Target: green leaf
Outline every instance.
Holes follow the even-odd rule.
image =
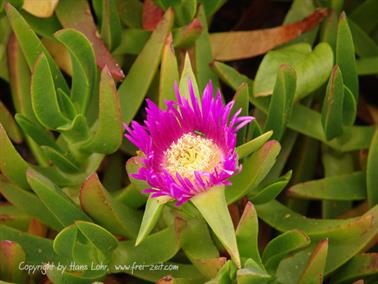
[[[138,56],[118,90],[121,102],[122,116],[123,121],[128,124],[130,122],[137,112],[142,103],[159,65],[164,45],[171,29],[173,22],[173,13],[170,8],[165,14],[164,19],[159,24]]]
[[[236,236],[237,242],[241,257],[253,259],[257,264],[263,267],[259,252],[258,245],[258,225],[257,214],[253,205],[251,202],[248,202],[245,207],[236,230]]]
[[[32,106],[35,114],[39,122],[44,126],[49,129],[55,129],[68,123],[68,119],[63,115],[59,107],[58,101],[53,79],[53,75],[49,66],[46,56],[42,54],[38,59],[35,64],[32,76],[31,87]],[[46,107],[47,104],[50,107]]]
[[[73,157],[67,157],[69,156],[63,154],[59,151],[55,149],[48,146],[41,146],[42,149],[46,155],[49,160],[56,166],[60,169],[65,172],[71,173],[79,171],[79,169],[78,162],[73,160]]]
[[[272,136],[273,132],[271,131],[267,131],[259,136],[235,148],[238,155],[238,159],[240,160],[248,156],[262,147],[269,139]]]
[[[196,97],[199,98],[201,97],[198,86],[197,81],[195,76],[191,65],[191,61],[188,53],[185,53],[185,58],[183,70],[180,79],[179,86],[179,90],[181,97],[185,98],[190,99],[189,86],[189,82],[190,80],[193,90],[193,91]]]
[[[339,16],[339,21],[337,34],[336,53],[336,63],[340,68],[343,78],[344,83],[351,91],[357,101],[358,96],[359,92],[358,79],[356,68],[355,53],[352,35],[348,25],[347,19],[344,12]]]
[[[174,256],[180,250],[180,238],[182,226],[183,226],[182,222],[176,219],[174,224],[162,230],[147,237],[139,246],[135,247],[135,241],[131,240],[120,242],[118,247],[114,251],[112,261],[110,267],[110,271],[119,273],[123,270],[115,269],[115,265],[123,265],[131,264],[134,262],[142,264],[153,264],[166,262]]]
[[[89,135],[89,131],[87,121],[83,114],[77,114],[73,119],[70,124],[66,125],[62,127],[58,127],[57,130],[61,132],[67,139],[68,140],[73,143],[85,141],[88,139]]]
[[[376,57],[365,57],[360,59],[356,61],[356,66],[358,75],[371,75],[378,74],[378,56],[374,56]]]
[[[324,99],[323,104],[321,116],[321,120],[325,134],[328,141],[342,134],[343,130],[343,112],[344,92],[344,88],[342,76],[339,66],[335,65],[332,71],[327,87],[326,95]]]
[[[317,180],[310,181],[296,184],[288,189],[288,193],[291,197],[309,199],[332,200],[362,200],[366,199],[366,172],[354,172],[356,173],[342,175],[338,175]]]
[[[197,1],[195,0],[181,0],[174,4],[170,3],[170,6],[173,6],[175,14],[175,20],[179,26],[180,26],[184,25],[188,23],[194,18],[197,8]]]
[[[10,202],[16,206],[39,220],[43,223],[47,225],[56,230],[60,230],[63,227],[60,223],[55,217],[41,201],[33,194],[11,183],[5,179],[0,175],[0,191],[3,196]]]
[[[318,44],[310,54],[303,60],[294,65],[296,71],[297,77],[297,83],[295,99],[301,99],[316,90],[323,85],[326,81],[331,72],[333,64],[333,53],[331,48],[328,43],[323,42]]]
[[[344,85],[344,92],[343,111],[343,121],[344,125],[351,126],[353,125],[356,118],[357,108],[356,101],[351,91]]]
[[[365,30],[369,33],[373,31],[375,29],[378,22],[375,16],[376,15],[375,10],[376,12],[378,8],[378,4],[376,1],[372,0],[367,0],[362,3],[355,9],[353,11],[351,15],[351,18]]]
[[[270,275],[266,273],[264,269],[261,268],[254,260],[250,259],[248,259],[245,263],[243,268],[238,270],[237,273],[237,283],[240,284],[262,284],[269,283],[268,281],[271,277]]]
[[[151,35],[151,32],[147,30],[141,29],[126,29],[122,31],[122,33],[121,42],[118,47],[114,50],[112,54],[114,55],[133,54],[138,55],[142,50],[146,43],[149,39]]]
[[[101,31],[101,37],[105,42],[110,51],[112,51],[119,45],[121,41],[121,36],[122,28],[118,11],[117,6],[117,1],[106,0],[102,0]]]
[[[290,170],[276,181],[258,190],[258,192],[247,197],[255,204],[260,204],[268,202],[276,198],[285,188],[289,182],[291,178],[292,174],[292,171]]]
[[[311,242],[309,237],[303,232],[299,230],[290,230],[276,237],[269,242],[265,248],[263,252],[262,259],[265,266],[268,271],[274,272],[277,268],[281,260],[285,258],[289,254],[304,248],[308,246]]]
[[[93,85],[95,84],[97,77],[97,71],[95,55],[92,45],[82,33],[74,29],[64,29],[54,34],[55,38],[65,46],[70,53],[72,65],[72,83],[71,98],[77,109],[84,115],[93,91]]]
[[[62,225],[67,226],[73,223],[77,220],[83,220],[90,221],[90,218],[75,204],[48,179],[33,169],[29,168],[27,171],[27,179],[29,183],[33,190],[45,205]]]
[[[292,111],[294,98],[296,90],[296,73],[294,69],[289,65],[281,65],[279,68],[275,85],[270,103],[266,122],[264,127],[265,131],[269,130],[273,130],[272,139],[280,140],[282,136],[286,126],[286,124],[290,117]]]
[[[256,204],[255,208],[256,208],[259,217],[265,222],[279,231],[283,232],[296,229],[303,231],[308,235],[325,234],[334,229],[335,227],[350,223],[352,220],[332,219],[320,219],[308,218],[291,210],[288,207],[275,200],[270,201],[270,202],[262,204]]]
[[[174,49],[172,45],[172,35],[170,34],[167,38],[164,46],[162,55],[160,71],[159,94],[159,101],[158,103],[160,109],[165,107],[164,100],[175,100],[176,97],[174,87],[174,83],[179,81],[179,73],[177,61]]]
[[[83,147],[88,150],[94,152],[108,154],[115,152],[121,144],[123,131],[120,108],[119,100],[115,84],[107,67],[102,70],[100,84],[99,113],[99,117],[94,129],[95,133]]]
[[[240,115],[241,116],[248,116],[249,112],[249,91],[247,83],[243,83],[237,90],[233,98],[234,105],[231,111],[230,116],[231,118],[239,109],[241,110]],[[244,143],[246,138],[246,128],[248,127],[244,127],[238,131],[237,134],[237,145],[240,145]]]
[[[48,64],[51,71],[52,77],[57,88],[60,88],[66,92],[68,92],[68,87],[66,82],[63,76],[55,62],[49,54],[37,36],[25,20],[15,8],[11,4],[6,4],[5,9],[10,23],[19,43],[29,67],[30,70],[32,70],[36,63],[40,55],[40,54],[44,54]]]
[[[22,134],[15,121],[12,115],[3,103],[0,100],[0,122],[3,126],[8,134],[9,138],[13,140],[16,143],[21,143],[23,139]]]
[[[215,277],[219,269],[223,266],[226,261],[226,257],[219,257],[219,253],[213,241],[209,231],[206,223],[200,218],[190,218],[185,219],[186,225],[183,229],[182,233],[181,246],[185,254],[200,272],[209,279]]]
[[[80,192],[80,204],[84,211],[96,221],[95,222],[111,232],[132,238],[136,238],[141,219],[140,215],[134,210],[123,205],[109,195],[100,182],[96,174],[91,174],[87,179],[82,186]]]
[[[53,242],[53,248],[56,253],[61,256],[63,256],[69,258],[73,258],[74,254],[75,244],[77,240],[78,231],[77,227],[73,224],[66,227],[57,234]]]
[[[234,90],[238,89],[240,85],[244,82],[251,82],[251,80],[246,76],[242,74],[241,74],[235,69],[224,63],[216,61],[210,63],[210,66],[214,72],[223,82]]]
[[[283,64],[288,64],[294,66],[298,63],[306,59],[311,53],[311,46],[306,43],[300,43],[268,52],[264,57],[257,71],[253,87],[253,93],[255,97],[260,96],[265,96],[271,94],[273,90],[277,77],[276,75],[280,65]]]
[[[195,18],[192,22],[187,25],[173,30],[173,46],[176,48],[189,48],[194,44],[201,34],[203,30],[202,24],[201,23],[198,18]]]
[[[311,284],[322,283],[324,276],[324,272],[326,264],[328,248],[328,240],[322,240],[315,248],[312,253],[304,270],[299,280],[298,284]]]
[[[363,253],[357,255],[344,265],[332,276],[331,281],[336,284],[343,283],[350,283],[358,279],[366,278],[371,275],[372,276],[378,273],[377,261],[378,261],[378,253]]]
[[[146,195],[141,193],[139,188],[133,184],[132,183],[130,184],[124,188],[115,196],[116,200],[131,208],[137,209],[146,203],[147,197]]]
[[[228,210],[223,186],[217,186],[208,190],[196,195],[190,199],[191,201],[200,212],[203,217],[209,225],[222,244],[230,255],[232,259],[235,263],[237,267],[240,267],[241,263],[234,230],[232,221]]]
[[[214,87],[217,89],[219,84],[217,77],[211,69],[209,65],[213,60],[210,39],[209,37],[207,20],[203,6],[201,5],[198,9],[198,18],[202,27],[203,27],[202,32],[198,39],[195,42],[194,50],[195,58],[195,66],[196,76],[198,84],[200,90],[204,89],[209,80],[212,81]]]
[[[378,194],[377,190],[378,182],[377,176],[378,158],[378,130],[376,130],[369,149],[367,164],[366,182],[367,186],[367,195],[368,203],[371,208],[377,204],[378,202]]]
[[[57,92],[57,96],[59,107],[63,115],[69,119],[70,120],[71,120],[76,116],[77,112],[75,107],[71,100],[71,99],[65,92],[60,89],[58,89]]]
[[[76,221],[75,224],[78,228],[81,233],[88,239],[90,243],[96,247],[102,254],[110,258],[112,251],[118,246],[118,242],[116,238],[109,232],[105,229],[95,224],[89,222],[81,221]]]
[[[377,56],[378,54],[378,44],[370,37],[368,33],[367,33],[359,26],[352,21],[353,20],[348,19],[348,23],[350,30],[352,34],[355,51],[358,56],[363,57]]]
[[[138,246],[148,235],[152,230],[156,224],[159,218],[165,203],[164,200],[163,200],[149,196],[146,205],[141,225],[140,226],[138,234],[135,245]]]
[[[25,253],[20,245],[16,242],[4,240],[0,242],[0,278],[3,280],[12,282],[17,283],[28,283],[27,278],[28,279],[27,275],[25,271],[19,269],[19,265],[25,262]]]
[[[0,224],[0,240],[7,240],[17,242],[21,246],[25,253],[27,261],[27,264],[40,265],[43,263],[55,263],[68,264],[70,259],[57,255],[53,250],[52,241],[46,238],[37,237],[20,231]]]
[[[1,215],[0,224],[1,224],[24,231],[27,230],[31,221],[31,217],[23,210],[11,204],[7,203],[3,202],[5,203],[1,203],[0,210],[0,217]]]
[[[54,283],[58,284],[73,283],[78,284],[95,283],[101,281],[105,278],[106,272],[102,270],[94,270],[96,269],[91,270],[91,266],[87,264],[87,269],[90,271],[72,271],[74,272],[63,271],[56,266],[51,268],[47,272],[48,279]]]
[[[1,123],[0,124],[0,170],[5,176],[16,184],[25,189],[30,188],[26,180],[26,171],[28,167],[28,163],[21,157],[14,147]]]
[[[229,204],[239,199],[248,193],[256,189],[259,184],[265,177],[273,166],[275,162],[276,158],[280,151],[281,145],[276,141],[272,140],[264,144],[259,150],[252,154],[253,155],[244,161],[243,165],[243,169],[241,173],[231,178],[232,185],[226,188],[226,195],[227,203]]]

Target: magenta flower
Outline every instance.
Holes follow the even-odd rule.
[[[137,179],[144,180],[151,186],[143,192],[152,193],[152,197],[168,196],[178,201],[177,205],[184,203],[194,196],[217,185],[230,185],[229,178],[239,170],[237,155],[235,151],[236,143],[236,134],[238,130],[250,122],[254,118],[249,116],[239,117],[240,109],[233,115],[228,123],[229,117],[234,101],[224,106],[219,89],[214,99],[212,95],[212,83],[208,83],[205,89],[201,100],[195,97],[191,81],[189,85],[190,100],[181,97],[176,83],[175,90],[177,97],[177,102],[166,100],[167,110],[161,110],[151,100],[147,100],[147,118],[142,126],[133,120],[131,127],[125,126],[127,133],[124,135],[144,153],[142,160],[144,164],[133,177]]]

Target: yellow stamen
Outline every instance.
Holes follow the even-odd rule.
[[[216,144],[210,139],[205,138],[201,136],[190,133],[186,133],[169,147],[164,154],[165,160],[164,158],[163,166],[169,173],[175,176],[176,172],[180,174],[184,178],[194,179],[194,171],[201,171],[212,172],[222,159],[222,152]]]

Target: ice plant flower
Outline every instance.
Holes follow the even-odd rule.
[[[210,81],[203,92],[202,100],[196,97],[190,80],[188,84],[190,98],[185,98],[180,95],[177,83],[175,87],[177,101],[166,101],[167,109],[162,111],[151,100],[147,100],[147,116],[143,126],[134,120],[130,127],[125,124],[126,132],[125,137],[138,147],[143,154],[143,165],[133,177],[147,182],[150,187],[144,190],[145,193],[152,193],[151,197],[167,196],[178,201],[177,205],[181,204],[202,192],[219,185],[230,185],[229,178],[239,170],[237,154],[235,150],[237,131],[250,122],[254,118],[250,116],[240,116],[241,109],[231,116],[231,112],[234,102],[232,101],[225,105],[222,101],[220,90],[213,98],[213,88]]]

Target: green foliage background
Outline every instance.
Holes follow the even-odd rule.
[[[292,1],[283,24],[297,22],[312,13],[322,17],[313,29],[300,31],[295,37],[274,43],[281,30],[272,36],[265,30],[261,30],[261,44],[267,47],[253,79],[239,72],[237,60],[248,58],[255,51],[254,32],[248,31],[241,37],[232,31],[214,34],[208,32],[219,10],[231,4],[221,0],[162,0],[141,2],[137,0],[60,0],[52,15],[41,17],[28,12],[22,0],[0,1],[0,72],[2,89],[0,100],[0,283],[45,283],[46,277],[53,283],[91,283],[97,281],[108,283],[322,283],[349,283],[361,279],[366,283],[377,283],[378,153],[377,106],[371,103],[372,99],[360,93],[360,79],[369,76],[375,80],[378,73],[378,1]],[[193,80],[195,92],[199,95],[209,80],[235,101],[235,111],[241,107],[243,115],[255,115],[256,121],[238,133],[238,155],[244,170],[233,178],[225,193],[233,221],[242,267],[238,269],[199,213],[190,202],[180,207],[152,199],[141,193],[147,185],[130,177],[139,168],[141,163],[134,147],[123,138],[123,123],[144,119],[143,102],[147,96],[164,108],[164,99],[175,99],[173,84],[177,81],[182,94],[188,96],[187,79]],[[46,275],[20,270],[20,264],[33,266],[51,263]],[[153,264],[177,265],[178,270],[150,270]],[[250,43],[250,49],[228,48],[231,38],[238,47]],[[134,263],[144,265],[144,269],[132,267]],[[97,264],[102,269],[89,269]]]

